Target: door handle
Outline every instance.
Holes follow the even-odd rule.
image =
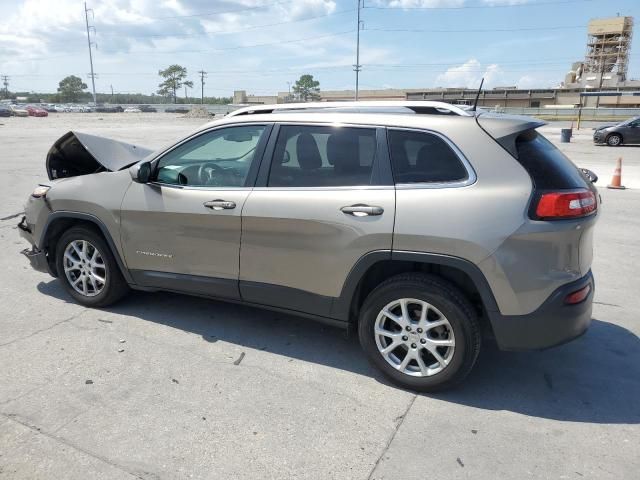
[[[227,201],[219,199],[216,200],[204,202],[204,206],[213,210],[219,211],[225,209],[233,209],[236,207],[236,203],[232,201]]]
[[[359,217],[366,216],[375,216],[382,215],[384,211],[383,207],[377,206],[373,206],[358,204],[359,205],[345,206],[340,209],[343,213]]]

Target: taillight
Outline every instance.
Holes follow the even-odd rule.
[[[548,192],[542,194],[539,199],[535,210],[536,218],[542,220],[565,219],[582,217],[594,213],[597,208],[597,203],[595,194],[591,190],[583,189],[579,190]]]
[[[579,303],[585,300],[588,296],[591,291],[591,285],[589,284],[579,290],[572,293],[566,296],[564,300],[566,304],[571,304],[571,305]]]

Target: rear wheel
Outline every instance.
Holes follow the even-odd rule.
[[[612,134],[607,137],[607,144],[610,146],[618,146],[622,144],[622,137],[618,134]]]
[[[449,388],[463,380],[471,370],[479,354],[481,342],[480,330],[476,314],[466,298],[455,286],[435,276],[413,273],[396,276],[383,283],[371,292],[365,301],[359,319],[359,335],[361,344],[371,362],[396,384],[419,391],[434,391]]]
[[[120,271],[113,254],[101,235],[86,227],[73,227],[65,232],[58,241],[56,251],[56,263],[58,275],[66,290],[78,303],[90,307],[102,307],[107,306],[119,300],[128,292],[129,288]]]

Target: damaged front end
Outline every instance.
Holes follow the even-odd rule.
[[[108,171],[115,171],[120,170],[141,160],[150,154],[154,150],[124,142],[75,131],[70,131],[57,140],[48,152],[46,162],[47,173],[50,180],[72,177]]]

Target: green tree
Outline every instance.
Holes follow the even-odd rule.
[[[299,80],[296,81],[293,87],[293,91],[301,100],[305,102],[309,100],[320,100],[320,87],[319,89],[320,82],[313,79],[313,75],[306,74],[301,76]]]
[[[62,80],[59,83],[58,91],[61,98],[65,101],[72,102],[76,102],[83,93],[83,91],[87,89],[87,85],[83,82],[81,78],[74,75],[71,75],[66,77]]]
[[[173,97],[173,102],[176,103],[177,94],[175,93],[183,86],[193,88],[193,81],[185,80],[187,76],[187,68],[174,64],[163,70],[159,70],[159,74],[163,80],[159,85],[158,94],[167,97]]]

